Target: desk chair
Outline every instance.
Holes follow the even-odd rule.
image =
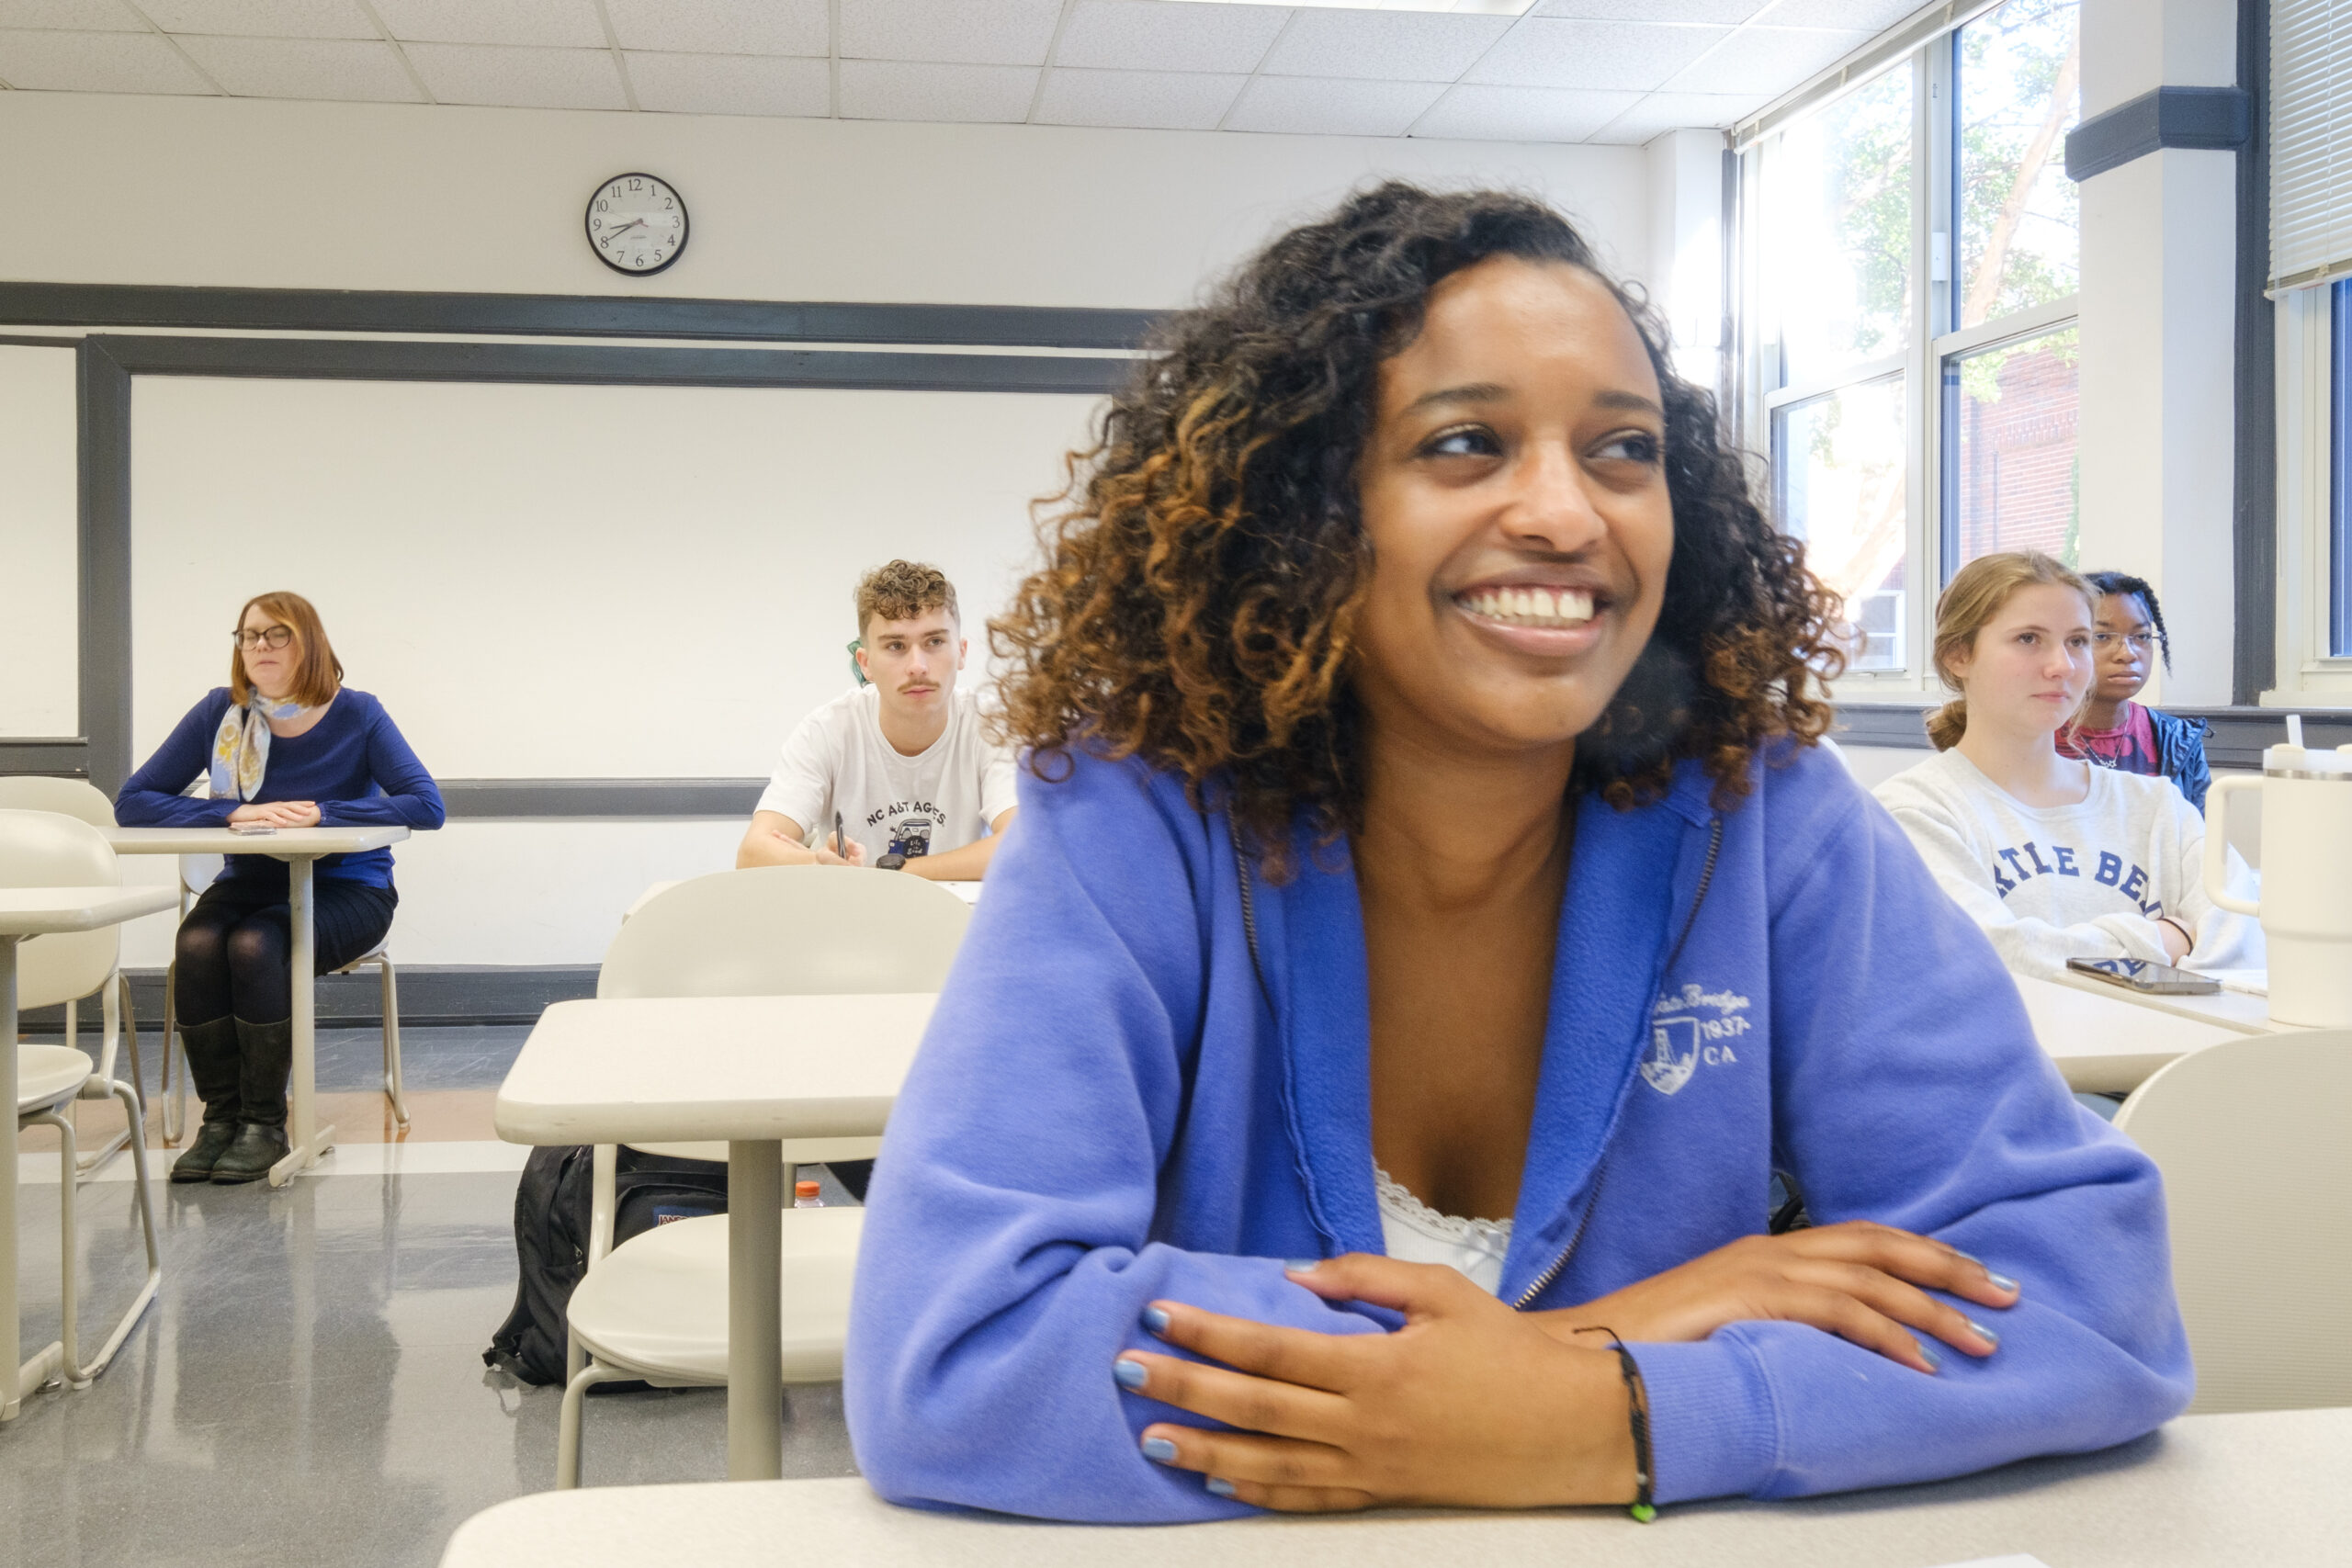
[[[389,953],[389,934],[367,953],[329,973],[340,976],[373,964],[379,970],[383,1062],[383,1089],[401,1129],[411,1126],[403,1094],[395,966]],[[164,1096],[163,1127],[166,1145],[175,1145],[185,1131],[187,1075],[184,1069],[175,1077],[175,1057],[185,1057],[176,1034],[175,958],[166,970],[164,1029],[164,1052],[160,1088]],[[220,874],[224,857],[214,855],[179,856],[180,918],[184,919],[196,900]]]
[[[2352,1345],[2346,1303],[2352,1298],[2352,1029],[2245,1037],[2204,1047],[2166,1064],[2128,1099],[2113,1122],[2154,1160],[2164,1178],[2176,1287],[2199,1379],[2190,1414],[2352,1405]]]
[[[145,1284],[91,1361],[79,1359],[77,1207],[81,1179],[74,1125],[61,1111],[76,1100],[119,1099],[131,1133],[143,1131],[143,1110],[136,1085],[111,1077],[111,1041],[106,1064],[93,1072],[90,1058],[75,1046],[19,1045],[17,1113],[19,1129],[37,1124],[54,1127],[60,1139],[63,1375],[74,1386],[84,1386],[104,1370],[156,1293],[161,1278],[143,1135],[127,1137],[135,1172],[134,1199],[147,1250]],[[95,827],[59,813],[0,809],[0,886],[104,886],[120,883],[115,852]],[[118,973],[119,927],[92,931],[46,934],[19,943],[17,982],[20,1007],[43,1007],[86,995]]]
[[[93,990],[101,994],[102,1029],[100,1077],[112,1080],[118,1042],[127,1040],[131,1083],[143,1084],[135,1012],[130,985],[119,965],[119,931],[111,930],[61,937],[61,946],[77,942],[117,953],[118,960],[90,990],[61,998],[52,995],[45,1005],[63,1002],[65,1045],[79,1050],[79,1005]],[[111,800],[96,787],[79,778],[21,775],[0,778],[0,809],[41,811],[68,817],[99,829],[116,827]],[[85,1179],[130,1144],[132,1129],[128,1127],[100,1145],[79,1155],[76,1170]]]
[[[813,865],[756,868],[706,875],[672,886],[635,906],[604,958],[598,998],[924,993],[942,987],[971,909],[955,894],[920,878],[854,868]],[[599,1382],[639,1379],[661,1386],[724,1385],[727,1356],[727,1216],[674,1221],[613,1247],[617,1145],[595,1148],[588,1267],[569,1302],[566,1386],[560,1421],[557,1487],[580,1485],[582,1422],[586,1391]],[[840,1374],[862,1209],[785,1213],[785,1382],[833,1382]],[[874,1156],[878,1138],[836,1138],[786,1143],[787,1165]],[[724,1142],[632,1145],[655,1155],[724,1161]]]

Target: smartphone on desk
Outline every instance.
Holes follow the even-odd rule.
[[[2103,959],[2074,957],[2067,960],[2069,970],[2146,995],[2211,995],[2222,990],[2219,982],[2204,976],[2152,962],[2120,958]]]
[[[278,829],[272,824],[251,822],[228,823],[229,829],[233,833],[243,836],[263,836],[275,834]]]

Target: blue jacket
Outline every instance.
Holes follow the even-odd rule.
[[[1501,1298],[1523,1309],[1574,1305],[1764,1229],[1772,1170],[1793,1173],[1817,1222],[1865,1217],[1938,1236],[2023,1282],[1989,1360],[1951,1353],[1932,1378],[1792,1323],[1740,1322],[1702,1342],[1635,1345],[1651,1406],[1657,1500],[1798,1495],[1949,1477],[2036,1454],[2096,1450],[2144,1433],[2186,1405],[2193,1374],[2172,1291],[2159,1177],[2132,1145],[2074,1104],[1987,942],[1940,891],[1893,820],[1826,754],[1806,748],[1757,771],[1753,795],[1720,815],[1692,764],[1660,803],[1626,813],[1580,801],[1540,1082]],[[1278,1258],[1383,1251],[1370,1140],[1367,985],[1360,907],[1342,844],[1280,889],[1252,878],[1261,993],[1226,818],[1192,810],[1178,782],[1140,764],[1080,758],[1064,783],[1023,778],[1020,825],[1004,844],[893,1119],[870,1192],[845,1368],[848,1424],[863,1473],[888,1498],[1085,1521],[1194,1521],[1250,1512],[1138,1453],[1143,1425],[1198,1419],[1115,1388],[1111,1363],[1123,1348],[1162,1348],[1137,1322],[1155,1297],[1333,1334],[1384,1332],[1381,1316],[1328,1304],[1285,1279]]]
[[[318,804],[322,827],[396,825],[416,829],[439,829],[445,820],[445,806],[434,782],[377,697],[345,687],[312,729],[296,738],[273,737],[258,801],[310,800]],[[117,819],[123,826],[219,827],[225,825],[239,801],[187,796],[179,793],[209,770],[215,736],[232,701],[226,686],[214,689],[187,713],[149,760],[124,783],[116,798]],[[392,857],[388,848],[356,854],[321,857],[315,874],[388,888],[392,884]],[[283,863],[256,854],[226,856],[222,876],[284,877]]]
[[[2211,728],[2201,719],[2177,716],[2152,709],[2146,709],[2157,748],[2158,772],[2174,782],[2193,807],[2201,812],[2211,784],[2210,765],[2203,744]]]

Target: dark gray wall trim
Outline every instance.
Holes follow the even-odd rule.
[[[436,781],[450,817],[474,818],[749,818],[766,784],[764,779],[456,779]]]
[[[1841,745],[1902,749],[1930,750],[1923,725],[1932,707],[1896,705],[1839,704],[1830,737]]]
[[[2243,145],[2251,133],[2255,117],[2249,95],[2241,87],[2162,86],[2080,123],[2065,139],[2065,171],[2069,178],[2080,182],[2162,149],[2233,150]]]
[[[287,378],[760,388],[766,387],[1101,394],[1120,386],[1132,363],[1121,358],[779,349],[591,346],[329,339],[281,339],[98,335],[86,339],[131,374]]]
[[[131,770],[130,372],[96,339],[85,339],[78,352],[78,702],[81,728],[88,741],[87,776],[111,795]]]
[[[1139,310],[933,304],[804,303],[699,299],[198,288],[0,282],[0,322],[24,326],[456,333],[1091,348],[1127,348],[1139,343],[1159,314]]]
[[[0,776],[28,774],[74,777],[87,776],[88,742],[83,738],[0,738]]]
[[[407,1026],[529,1025],[550,1003],[594,996],[597,965],[399,965],[400,1020]],[[322,1028],[375,1028],[380,1025],[380,988],[371,970],[358,975],[322,976],[317,982],[317,1020]],[[163,1014],[164,970],[134,969],[127,971],[142,1032],[158,1029]],[[24,1028],[34,1034],[62,1030],[62,1007],[25,1010]],[[82,1010],[85,1046],[94,1029],[95,1007]],[[408,1068],[413,1076],[418,1065],[412,1056]],[[155,1056],[150,1055],[148,1072],[154,1072]]]
[[[2278,572],[2276,310],[2265,292],[2269,263],[2269,152],[2267,111],[2251,114],[2249,133],[2237,149],[2233,395],[2233,639],[2231,695],[2234,704],[2253,704],[2275,683]],[[2239,0],[2238,79],[2253,107],[2267,106],[2270,0]]]
[[[72,349],[78,347],[78,339],[72,337],[51,337],[14,334],[0,334],[0,345],[47,347]]]
[[[2205,744],[2209,761],[2216,767],[2244,769],[2260,768],[2264,748],[2286,742],[2285,710],[2243,705],[2196,707],[2164,705],[2162,711],[2180,716],[2202,719],[2211,730]],[[1925,715],[1932,709],[1894,705],[1842,704],[1837,709],[1838,727],[1831,733],[1841,745],[1930,750],[1924,728]],[[2306,745],[2325,748],[2352,743],[2352,714],[2305,715]]]

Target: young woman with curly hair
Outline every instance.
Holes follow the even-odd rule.
[[[1168,333],[1114,403],[1035,573],[995,628],[1011,730],[1029,751],[1022,807],[894,1117],[864,1232],[846,1373],[849,1422],[863,1472],[888,1497],[1079,1520],[1164,1521],[1406,1503],[1511,1506],[1781,1495],[1919,1480],[2131,1438],[2180,1410],[2190,1389],[2153,1167],[2066,1096],[1993,952],[1817,739],[1834,606],[1754,506],[1706,396],[1674,378],[1652,327],[1564,220],[1527,198],[1385,186],[1279,239]],[[1817,1226],[1768,1235],[1775,1171],[1798,1183]]]

